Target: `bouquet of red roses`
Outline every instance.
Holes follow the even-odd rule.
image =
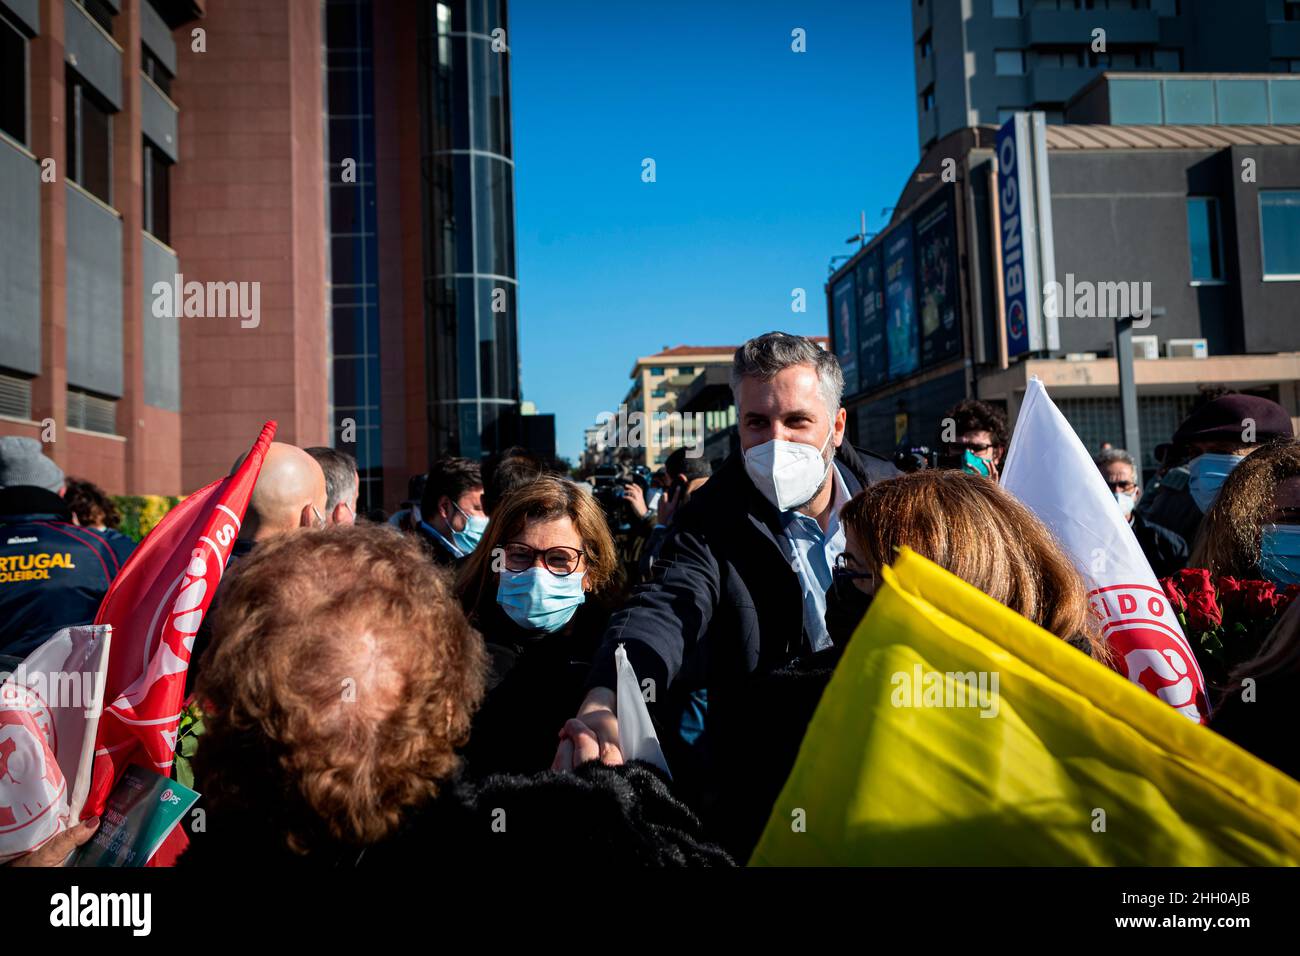
[[[1237,579],[1227,576],[1213,577],[1207,569],[1186,569],[1161,580],[1161,584],[1181,624],[1209,686],[1224,687],[1232,670],[1239,665],[1254,658],[1279,617],[1300,592],[1300,584],[1281,588],[1270,581]]]

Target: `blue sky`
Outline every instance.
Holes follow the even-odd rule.
[[[731,345],[769,329],[826,335],[824,285],[829,257],[855,250],[844,241],[858,230],[859,211],[866,209],[868,230],[880,229],[918,157],[908,0],[716,0],[639,2],[516,0],[510,9],[522,396],[556,417],[558,452],[574,460],[581,451],[582,430],[625,396],[633,360],[668,344]],[[807,290],[807,313],[791,312],[791,289]],[[806,30],[807,53],[791,52],[791,30]],[[655,159],[657,182],[641,182],[642,159]]]

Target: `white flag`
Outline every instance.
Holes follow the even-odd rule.
[[[619,746],[625,760],[639,759],[655,765],[671,776],[653,725],[633,667],[628,660],[624,647],[621,643],[615,651],[616,675],[616,712],[619,734]]]
[[[1090,607],[1113,654],[1116,669],[1190,718],[1204,723],[1210,712],[1202,674],[1176,616],[1132,532],[1087,450],[1048,395],[1041,381],[1036,376],[1030,381],[1010,445],[1000,483],[1034,512],[1054,534],[1088,583]]]
[[[76,820],[86,799],[90,783],[96,732],[102,711],[111,627],[103,625],[64,628],[36,649],[12,672],[0,672],[0,862],[37,849]]]

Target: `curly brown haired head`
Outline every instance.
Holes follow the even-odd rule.
[[[84,527],[104,527],[116,529],[120,523],[120,516],[114,503],[102,488],[87,480],[68,476],[65,481],[64,501],[76,517],[79,524]]]
[[[440,783],[455,775],[459,761],[454,749],[465,741],[484,688],[486,656],[480,636],[470,627],[441,572],[431,565],[415,541],[386,526],[355,526],[306,531],[267,540],[231,570],[214,613],[212,642],[205,655],[196,690],[205,712],[205,729],[195,759],[196,778],[211,813],[257,818],[281,833],[289,850],[304,854],[321,845],[366,846],[390,836],[409,813],[436,796]]]
[[[1226,479],[1213,505],[1201,523],[1189,562],[1189,567],[1209,569],[1213,575],[1243,578],[1258,577],[1261,552],[1261,530],[1274,511],[1278,486],[1288,480],[1300,477],[1300,441],[1279,440],[1262,446],[1243,458]]]

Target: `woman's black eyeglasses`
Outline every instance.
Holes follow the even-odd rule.
[[[526,571],[537,563],[537,559],[541,556],[543,566],[552,574],[562,577],[574,573],[580,566],[586,551],[565,546],[557,546],[546,549],[535,549],[525,544],[513,542],[506,544],[500,549],[505,569],[514,572]]]

